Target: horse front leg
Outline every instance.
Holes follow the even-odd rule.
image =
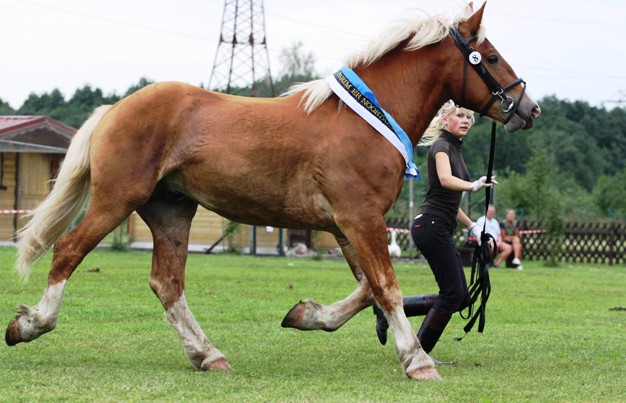
[[[335,331],[359,312],[374,303],[374,298],[367,280],[359,266],[358,259],[353,247],[345,236],[341,236],[335,235],[336,239],[349,266],[355,278],[358,282],[358,286],[356,290],[344,299],[329,306],[326,306],[309,299],[301,301],[290,310],[282,321],[282,327],[289,327],[301,330],[316,330]]]
[[[137,210],[150,229],[153,237],[153,254],[152,269],[149,283],[151,288],[162,304],[168,321],[178,334],[187,357],[194,366],[202,370],[231,370],[232,368],[223,354],[211,344],[195,318],[187,303],[184,292],[185,280],[184,276],[188,250],[188,243],[190,226],[198,204],[190,199],[177,199],[170,201],[166,198],[157,199],[156,194],[153,200]]]

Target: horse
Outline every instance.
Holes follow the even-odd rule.
[[[16,272],[26,279],[34,262],[53,246],[53,257],[44,294],[34,308],[19,304],[16,315],[8,324],[5,339],[8,345],[31,341],[55,328],[66,283],[83,258],[110,232],[136,211],[149,227],[153,238],[153,258],[149,285],[158,298],[192,365],[202,370],[232,370],[229,361],[207,338],[185,300],[185,273],[190,225],[199,205],[233,221],[253,225],[322,230],[333,234],[358,285],[348,297],[326,306],[309,299],[299,301],[287,314],[280,325],[302,330],[335,331],[360,311],[377,302],[387,317],[403,371],[409,379],[442,380],[431,357],[424,352],[403,311],[401,293],[388,251],[384,216],[399,195],[405,179],[407,161],[401,150],[341,100],[324,79],[298,85],[284,96],[270,99],[242,97],[205,90],[179,82],[159,82],[148,86],[112,105],[98,107],[74,136],[51,194],[30,215],[30,219],[18,235]],[[542,110],[525,91],[525,84],[486,38],[482,24],[485,3],[475,13],[470,3],[453,21],[435,15],[395,25],[364,50],[347,59],[346,66],[359,76],[409,139],[410,152],[440,107],[448,99],[505,124],[507,132],[531,128]],[[84,218],[69,233],[65,230],[89,200]]]

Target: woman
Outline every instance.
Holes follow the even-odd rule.
[[[504,242],[512,246],[514,254],[513,264],[517,270],[523,270],[523,266],[521,265],[522,245],[517,221],[515,219],[515,210],[509,208],[506,212],[506,218],[501,223],[501,236]]]
[[[480,241],[481,230],[460,208],[462,193],[466,191],[476,192],[497,182],[488,183],[485,176],[472,183],[461,152],[463,141],[474,121],[473,111],[458,107],[450,100],[440,110],[418,145],[431,145],[428,157],[428,189],[426,197],[411,227],[411,234],[415,244],[428,262],[439,287],[439,294],[419,295],[403,298],[404,309],[407,316],[427,315],[417,335],[424,350],[429,354],[435,346],[453,313],[460,311],[468,304],[468,289],[462,264],[453,241],[452,236],[458,223],[464,226]],[[381,344],[386,344],[388,324],[382,311],[374,304],[374,311],[377,316],[376,331]]]

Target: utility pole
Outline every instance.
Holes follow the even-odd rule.
[[[232,94],[259,96],[260,84],[269,86],[267,96],[274,96],[274,87],[270,71],[269,57],[265,29],[263,0],[225,0],[220,38],[209,83],[209,89]]]

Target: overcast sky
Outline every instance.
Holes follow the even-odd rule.
[[[68,100],[76,90],[87,84],[102,89],[105,94],[122,94],[142,77],[155,81],[176,80],[198,85],[208,85],[219,41],[224,4],[222,0],[0,0],[0,36],[2,43],[0,62],[0,98],[17,109],[31,93],[41,94],[58,88]],[[586,101],[595,106],[626,106],[626,6],[623,0],[489,0],[484,19],[488,37],[528,85],[528,90],[536,100],[547,95],[554,95],[561,99]],[[461,0],[264,0],[265,22],[272,75],[280,73],[279,54],[300,40],[307,52],[313,53],[318,73],[325,75],[339,68],[346,57],[363,48],[386,27],[409,14],[420,16],[410,9],[418,8],[452,17],[466,4]]]

